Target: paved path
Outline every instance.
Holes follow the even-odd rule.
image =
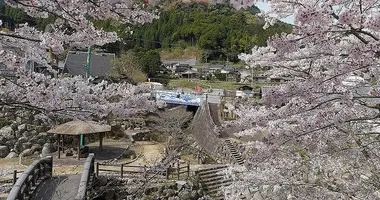
[[[78,175],[63,175],[58,177],[54,177],[45,181],[36,189],[35,194],[32,200],[74,200],[76,195],[77,195],[79,184],[81,178],[81,174],[76,174]]]

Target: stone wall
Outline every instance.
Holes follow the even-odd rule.
[[[39,126],[23,123],[20,121],[13,121],[8,125],[0,128],[0,159],[5,157],[10,158],[16,157],[20,154],[26,156],[34,154],[39,155],[42,151],[43,148],[46,143],[55,143],[55,136],[46,133],[47,130],[49,130],[49,127],[43,125],[39,125]]]

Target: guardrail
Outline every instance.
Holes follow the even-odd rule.
[[[120,178],[124,178],[126,174],[139,174],[143,175],[150,174],[157,174],[162,175],[162,177],[167,179],[169,180],[170,178],[180,180],[181,176],[181,175],[185,174],[185,177],[181,177],[184,179],[188,179],[190,174],[190,166],[189,162],[185,162],[178,160],[177,161],[173,166],[169,165],[166,169],[163,169],[161,173],[156,169],[154,167],[144,166],[139,166],[120,164],[110,164],[96,163],[96,176],[99,176],[99,172],[112,172],[120,175]],[[109,168],[104,168],[104,167],[108,167]],[[105,166],[102,168],[100,167]]]
[[[50,156],[33,162],[22,174],[17,180],[10,192],[7,198],[7,200],[22,200],[31,198],[32,192],[46,177],[50,178],[52,177],[53,161],[52,157]]]
[[[84,169],[81,178],[80,182],[77,197],[76,195],[75,200],[82,200],[86,199],[87,192],[88,188],[91,184],[90,184],[92,177],[93,179],[94,171],[94,154],[92,153],[90,153],[86,160],[84,164]]]

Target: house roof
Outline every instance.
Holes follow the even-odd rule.
[[[188,70],[181,73],[182,74],[198,74],[199,72],[195,70]]]
[[[161,61],[164,65],[177,64],[182,64],[195,65],[197,61],[197,59],[195,58],[191,58],[193,59],[181,59],[165,60],[161,60]]]
[[[67,56],[66,59],[66,63],[65,61],[63,73],[68,73],[72,75],[77,75],[86,76],[87,53],[88,52],[82,52],[70,51]],[[91,58],[90,76],[104,76],[108,73],[111,68],[111,60],[115,59],[115,54],[111,53],[92,53]]]
[[[223,70],[230,72],[237,71],[233,68],[228,66],[220,65],[211,65],[207,67],[203,69],[203,70],[207,72],[208,71],[215,70],[220,70],[218,69]]]

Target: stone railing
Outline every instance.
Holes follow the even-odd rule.
[[[75,200],[82,200],[86,199],[88,187],[91,186],[91,182],[94,177],[94,154],[92,153],[90,153],[86,160],[84,164],[84,167],[80,182],[77,195],[75,198]]]
[[[33,192],[43,180],[43,179],[52,177],[53,161],[52,157],[50,156],[48,157],[34,161],[21,175],[17,180],[10,192],[7,198],[7,200],[19,200],[30,199],[30,198],[33,193]]]

